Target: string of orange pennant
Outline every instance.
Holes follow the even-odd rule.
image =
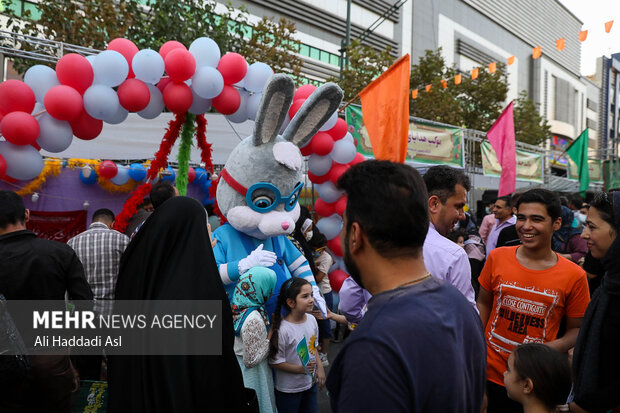
[[[539,59],[542,55],[542,46],[537,46],[532,49],[532,59]],[[556,50],[563,51],[565,47],[565,38],[560,38],[556,40]],[[582,42],[586,41],[588,34],[588,30],[583,30],[579,32],[579,41]],[[614,22],[614,20],[609,21],[604,23],[605,31],[606,33],[610,33]],[[497,69],[497,62],[488,63],[488,70],[492,75]],[[479,75],[480,68],[473,68],[470,74],[472,80],[475,80]],[[462,81],[462,74],[456,74],[453,79],[455,85],[459,85]],[[417,99],[419,91],[423,88],[418,89],[412,89],[411,96],[413,100]],[[507,65],[510,66],[515,62],[515,57],[514,55],[507,58]],[[441,83],[443,89],[448,88],[448,80],[442,78]],[[424,86],[423,90],[428,93],[432,90],[432,84]]]

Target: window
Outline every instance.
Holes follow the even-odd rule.
[[[20,0],[5,0],[4,2],[0,2],[0,13],[6,10],[10,10],[18,16],[23,17],[27,11],[30,13],[29,18],[35,21],[41,19],[41,14],[36,7],[36,3],[28,1]]]
[[[317,60],[320,60],[320,50],[314,47],[311,47],[310,45],[310,57]]]

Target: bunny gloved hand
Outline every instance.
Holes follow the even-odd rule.
[[[245,258],[239,261],[238,266],[238,273],[243,274],[251,268],[257,266],[270,267],[276,262],[277,258],[276,254],[274,252],[263,250],[263,244],[261,244]]]
[[[321,296],[319,287],[313,284],[312,288],[314,301],[316,306],[317,306],[324,318],[327,318],[327,308],[326,303],[323,297]]]

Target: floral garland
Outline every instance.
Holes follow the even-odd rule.
[[[41,172],[38,176],[20,190],[16,192],[18,195],[23,196],[29,195],[40,189],[47,179],[49,175],[57,176],[61,173],[62,164],[60,160],[55,158],[47,159],[46,163]]]

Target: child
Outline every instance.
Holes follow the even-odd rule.
[[[551,412],[557,412],[557,405],[564,405],[571,389],[571,371],[567,357],[551,347],[537,343],[518,345],[509,357],[507,368],[504,374],[504,383],[509,397],[522,404],[524,413]]]
[[[261,413],[276,412],[272,373],[267,361],[269,346],[268,330],[269,324],[265,308],[265,304],[272,294],[276,284],[277,276],[273,270],[263,267],[253,267],[240,277],[235,289],[231,302],[235,335],[234,349],[243,375],[245,386],[256,390]]]
[[[275,396],[278,413],[317,412],[317,381],[319,389],[323,387],[325,382],[325,373],[321,362],[317,362],[319,357],[316,347],[318,343],[318,326],[314,317],[306,315],[313,311],[314,301],[312,294],[312,288],[309,282],[300,278],[291,278],[282,285],[278,298],[276,310],[273,315],[272,334],[270,342],[270,364],[275,370]]]

